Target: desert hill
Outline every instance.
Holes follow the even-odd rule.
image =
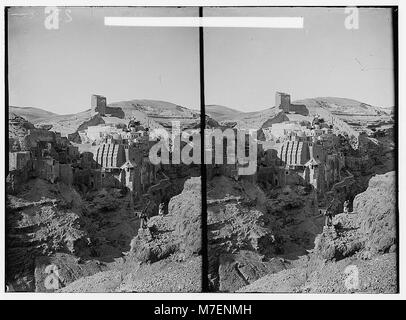
[[[292,103],[305,105],[309,112],[307,116],[292,113],[286,114],[286,118],[291,121],[300,121],[304,120],[311,121],[315,115],[319,115],[327,120],[333,119],[342,124],[352,131],[360,131],[393,124],[393,120],[390,110],[374,106],[351,99],[334,97],[317,97],[293,101]],[[104,123],[128,123],[128,120],[134,117],[143,125],[151,128],[170,127],[172,121],[180,121],[182,127],[189,128],[198,127],[200,120],[200,112],[165,101],[141,99],[115,102],[108,104],[108,116],[102,117]],[[9,110],[15,114],[24,118],[35,125],[52,125],[54,131],[58,131],[65,135],[75,132],[84,123],[91,120],[93,116],[90,109],[75,114],[59,115],[39,108],[11,106]],[[237,128],[261,128],[267,121],[272,123],[272,119],[280,112],[273,106],[260,111],[248,112],[243,112],[225,106],[215,105],[206,105],[206,112],[212,122],[234,122]]]
[[[207,114],[218,121],[227,120],[236,116],[240,114],[243,114],[243,112],[224,106],[218,105],[206,105],[205,108],[206,114]]]
[[[392,171],[382,175],[376,175],[370,179],[367,189],[354,198],[354,210],[350,213],[341,213],[335,216],[333,220],[335,230],[324,228],[322,233],[315,238],[315,250],[311,250],[309,255],[303,256],[296,260],[292,267],[277,273],[271,273],[259,279],[240,289],[241,292],[291,292],[314,293],[346,293],[351,292],[374,293],[396,293],[398,289],[397,284],[397,268],[396,253],[397,249],[396,234],[396,198],[395,185],[396,173]],[[356,281],[350,282],[350,275],[356,277]]]
[[[119,123],[123,123],[127,124],[129,120],[134,117],[141,122],[142,125],[152,128],[167,127],[171,126],[171,121],[175,120],[180,121],[182,127],[195,127],[199,125],[200,120],[200,116],[199,112],[169,102],[154,100],[138,99],[134,100],[115,102],[108,104],[106,117],[102,117],[104,123],[111,123],[115,124]],[[76,132],[80,126],[89,121],[94,117],[90,109],[74,114],[61,115],[46,111],[39,108],[30,108],[10,106],[9,111],[16,115],[20,116],[29,121],[35,125],[52,125],[52,130],[60,132],[64,135]]]
[[[157,100],[137,99],[133,100],[116,102],[108,104],[109,107],[121,107],[125,114],[131,113],[134,109],[145,113],[152,116],[157,116],[158,114],[161,116],[178,116],[191,117],[196,113],[190,109],[169,102]]]
[[[57,114],[44,110],[40,108],[30,107],[22,107],[10,106],[9,108],[9,112],[20,116],[33,123],[36,123],[37,121],[41,121],[41,119],[47,119],[52,117],[57,116]]]
[[[370,127],[377,127],[383,124],[392,124],[393,121],[387,109],[377,107],[351,99],[334,97],[317,97],[293,101],[292,104],[301,104],[305,105],[309,112],[309,116],[304,116],[296,114],[286,114],[287,118],[291,121],[311,120],[315,115],[319,115],[327,120],[336,119],[338,122],[343,121],[357,131],[364,130]],[[277,115],[279,111],[273,106],[263,110],[252,112],[224,112],[226,107],[211,105],[209,109],[209,113],[215,120],[220,121],[236,122],[238,128],[260,128],[264,123]]]

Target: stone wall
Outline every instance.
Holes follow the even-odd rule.
[[[59,180],[63,183],[68,185],[72,185],[73,183],[73,172],[72,168],[70,164],[59,164]]]
[[[308,116],[309,114],[309,112],[306,106],[307,105],[297,104],[290,104],[289,108],[289,112],[293,112],[297,114],[300,114],[304,116]]]
[[[34,176],[35,176],[48,181],[52,183],[56,182],[58,180],[60,171],[59,168],[59,162],[51,158],[44,158],[40,159],[37,159],[33,161],[33,166]]]
[[[25,168],[30,160],[30,152],[28,151],[20,151],[18,152],[10,152],[9,155],[9,171],[18,170]]]
[[[91,104],[92,112],[94,113],[98,113],[102,116],[104,116],[106,112],[106,99],[104,96],[96,95],[92,95],[91,98]]]

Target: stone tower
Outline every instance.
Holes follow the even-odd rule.
[[[276,108],[280,109],[280,110],[285,112],[289,112],[290,108],[291,101],[290,100],[290,95],[285,93],[280,92],[276,92],[275,97],[275,104]]]
[[[104,96],[96,95],[92,95],[91,98],[91,108],[93,115],[94,113],[98,113],[102,116],[105,116],[106,112],[106,99]]]

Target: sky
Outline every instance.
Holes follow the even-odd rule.
[[[204,37],[205,61],[205,95],[207,104],[225,105],[243,111],[251,111],[268,108],[274,105],[276,91],[290,93],[292,100],[325,96],[349,98],[377,106],[386,107],[394,107],[393,55],[391,9],[374,9],[364,8],[359,10],[359,30],[346,30],[344,23],[346,15],[343,8],[215,8],[204,9],[205,16],[297,16],[304,17],[304,29],[277,29],[215,28],[205,29]]]
[[[47,30],[44,25],[45,15],[44,8],[11,8],[8,19],[9,25],[9,91],[10,105],[37,107],[60,114],[74,113],[89,109],[91,93],[107,96],[107,102],[135,99],[151,99],[172,102],[189,108],[198,109],[200,104],[199,71],[199,41],[197,28],[126,27],[103,26],[103,16],[197,16],[198,8],[62,8],[58,30]],[[204,8],[204,16],[304,16],[304,29],[214,28],[204,28],[205,92],[206,104],[224,105],[242,111],[254,111],[273,106],[275,91],[283,91],[291,94],[292,100],[322,96],[330,96],[350,98],[378,106],[389,107],[394,105],[393,58],[391,15],[390,9],[376,9],[364,8],[359,10],[359,30],[347,30],[343,25],[347,15],[342,8]]]
[[[91,94],[106,95],[107,103],[133,99],[151,99],[168,101],[190,108],[200,108],[199,53],[198,28],[168,28],[120,27],[104,26],[104,16],[198,16],[198,8],[95,8],[69,8],[70,12],[61,11],[59,30],[46,30],[44,23],[45,16],[44,8],[14,8],[9,14],[9,87],[10,106],[37,107],[60,114],[76,113],[90,108]]]

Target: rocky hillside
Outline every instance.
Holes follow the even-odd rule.
[[[130,250],[130,243],[139,228],[139,221],[135,214],[130,208],[130,197],[117,189],[107,191],[80,193],[74,188],[61,183],[53,184],[41,179],[32,179],[20,186],[18,192],[13,195],[9,194],[7,198],[7,283],[18,291],[44,291],[44,287],[40,285],[46,276],[45,269],[49,264],[57,264],[60,274],[64,274],[60,286],[64,286],[77,279],[106,269],[106,265],[113,262],[118,258],[122,256],[122,252]]]
[[[182,192],[170,200],[168,214],[151,217],[148,222],[148,229],[140,230],[132,240],[129,252],[123,257],[108,265],[107,270],[88,277],[84,277],[63,288],[62,292],[199,292],[201,287],[201,259],[200,255],[201,245],[201,231],[200,227],[201,215],[201,185],[200,178],[196,177],[186,181]]]
[[[294,101],[295,104],[304,104],[310,113],[307,117],[294,114],[286,115],[288,120],[295,121],[311,121],[313,116],[317,114],[328,120],[335,119],[338,126],[341,124],[351,134],[358,131],[374,129],[393,125],[393,118],[390,111],[354,100],[334,97],[320,97]],[[145,126],[152,128],[170,127],[172,120],[179,121],[184,128],[195,128],[199,126],[200,120],[200,112],[195,110],[164,101],[139,99],[109,103],[107,110],[111,115],[102,119],[106,123],[127,123],[130,118],[135,117]],[[37,108],[30,108],[10,107],[10,112],[22,117],[36,125],[52,125],[54,130],[60,132],[64,135],[77,131],[79,127],[92,118],[90,109],[76,114],[59,115]],[[273,106],[260,111],[250,112],[242,112],[228,107],[215,105],[207,105],[206,110],[208,118],[208,123],[233,123],[238,128],[261,128],[266,121],[271,121],[279,111]]]
[[[283,263],[278,260],[267,260],[273,257],[277,247],[274,230],[275,226],[274,220],[265,215],[265,196],[261,190],[251,183],[241,184],[227,177],[219,176],[210,181],[208,188],[208,235],[209,277],[211,281],[212,291],[233,291],[270,272],[284,269]],[[254,204],[255,199],[259,200],[259,204]]]
[[[389,172],[383,175],[376,175],[370,179],[368,187],[366,191],[359,194],[355,197],[353,205],[353,212],[350,214],[340,214],[334,217],[334,221],[337,233],[330,233],[326,232],[320,235],[316,240],[315,251],[321,256],[326,259],[340,259],[355,255],[367,259],[379,254],[391,252],[396,252],[396,194],[395,190],[396,184],[396,176],[395,172]]]
[[[206,105],[205,108],[206,114],[215,119],[218,121],[228,120],[233,118],[239,114],[242,114],[243,112],[230,108],[224,106],[216,105]]]
[[[142,112],[152,117],[158,116],[163,117],[174,117],[187,118],[191,117],[196,116],[196,111],[169,102],[156,100],[138,99],[133,100],[110,103],[108,107],[120,107],[124,112],[127,118],[134,110]]]
[[[258,292],[281,293],[334,293],[338,294],[349,293],[397,293],[397,279],[396,254],[391,253],[378,256],[370,260],[355,260],[347,259],[336,262],[328,262],[317,259],[302,259],[296,263],[298,267],[287,269],[275,274],[271,274],[264,277],[245,287],[241,288],[238,292]]]
[[[108,270],[97,273],[91,276],[84,277],[73,282],[67,286],[62,288],[59,292],[72,293],[89,293],[94,292],[98,293],[121,292],[201,292],[201,258],[197,256],[183,262],[169,259],[161,260],[151,264],[142,263],[131,257],[127,257],[119,259],[113,264],[110,265]]]
[[[59,115],[51,113],[42,112],[41,109],[41,117],[32,116],[25,108],[17,108],[13,108],[15,114],[16,114],[30,120],[35,126],[50,125],[52,126],[52,131],[60,132],[64,136],[74,132],[84,123],[91,120],[92,116],[90,110],[86,110],[86,111],[75,114]]]
[[[300,186],[292,188],[288,187],[274,190],[253,183],[249,181],[238,181],[222,176],[217,176],[210,181],[208,187],[208,211],[209,277],[212,291],[233,292],[255,281],[268,274],[272,274],[291,267],[291,260],[295,260],[299,256],[307,253],[306,249],[311,249],[316,235],[321,232],[321,226],[322,220],[316,218],[317,213],[314,207],[314,195]]]
[[[101,117],[104,123],[110,123],[115,124],[122,123],[127,124],[130,119],[134,117],[144,126],[148,126],[151,128],[170,127],[172,120],[180,121],[182,127],[190,128],[197,127],[200,123],[200,113],[198,112],[178,105],[163,101],[140,99],[109,103],[106,112],[106,117]],[[35,126],[44,125],[52,125],[52,130],[60,132],[64,135],[76,132],[85,123],[90,121],[93,117],[90,109],[74,114],[60,115],[43,110],[39,108],[32,108],[10,107],[10,112],[31,121]]]
[[[10,106],[9,109],[9,113],[13,113],[25,118],[27,120],[33,123],[35,123],[40,122],[43,118],[44,120],[57,116],[55,113],[44,110],[40,108],[28,107],[20,107]]]
[[[304,120],[311,121],[316,113],[327,120],[336,119],[338,124],[341,120],[350,127],[345,130],[353,130],[355,131],[368,130],[368,128],[378,128],[383,125],[393,125],[393,120],[390,114],[386,109],[373,106],[355,100],[343,98],[331,97],[319,97],[293,101],[292,104],[304,104],[309,112],[309,116],[303,116],[292,114],[286,114],[288,120],[295,121],[300,121]],[[237,127],[244,128],[261,128],[265,122],[270,120],[277,115],[278,111],[274,106],[264,110],[253,112],[226,112],[228,108],[221,106],[214,106],[209,106],[209,112],[216,121],[223,122],[237,122]]]
[[[8,131],[9,147],[12,148],[14,143],[19,142],[17,144],[21,146],[24,145],[24,139],[27,134],[28,134],[28,130],[31,129],[35,128],[35,127],[32,123],[28,121],[23,117],[13,112],[9,112],[9,127]]]
[[[177,259],[184,260],[195,254],[200,253],[201,247],[201,233],[200,229],[201,215],[201,184],[200,177],[193,177],[185,182],[183,190],[179,195],[172,197],[169,203],[168,214],[155,216],[148,221],[148,227],[152,234],[139,233],[131,242],[131,254],[135,255],[138,260],[145,262],[154,262],[168,257],[173,254],[177,255]]]
[[[334,114],[351,115],[368,115],[372,116],[387,115],[385,109],[377,107],[351,99],[335,97],[318,97],[316,98],[312,98],[300,100],[295,101],[294,103],[301,104],[305,104],[307,108],[311,109],[315,108],[317,110],[318,107],[322,107],[328,110]]]
[[[310,254],[302,256],[291,265],[293,267],[275,274],[270,274],[241,289],[240,292],[298,292],[331,293],[361,292],[370,293],[397,293],[396,224],[396,213],[395,172],[389,172],[383,175],[377,175],[371,179],[367,190],[354,198],[354,211],[348,214],[340,214],[334,217],[335,229],[327,228],[315,239],[315,248]]]
[[[7,282],[13,285],[15,290],[34,291],[33,274],[36,257],[49,255],[57,251],[72,254],[81,248],[86,242],[87,233],[82,228],[82,216],[77,206],[81,203],[79,194],[72,188],[61,185],[52,185],[40,179],[35,179],[26,184],[16,196],[8,195],[7,202],[7,240],[8,244],[7,253]]]

